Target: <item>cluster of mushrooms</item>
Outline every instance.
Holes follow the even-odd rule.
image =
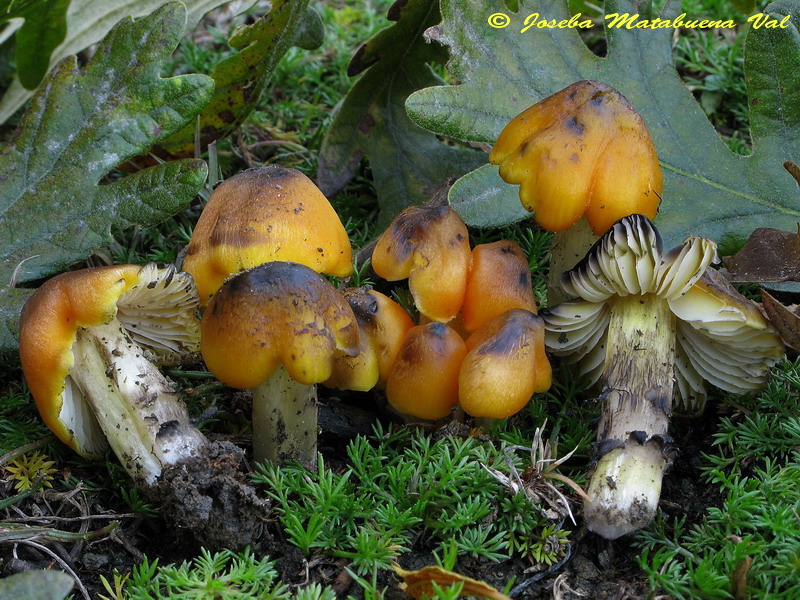
[[[343,225],[323,194],[301,172],[279,167],[250,168],[217,186],[197,223],[180,272],[172,267],[111,266],[65,273],[47,281],[24,307],[20,325],[20,351],[24,374],[43,419],[61,440],[85,457],[98,457],[110,446],[136,483],[145,490],[162,490],[169,473],[192,473],[200,455],[222,453],[193,424],[173,385],[158,367],[196,361],[199,353],[210,371],[224,384],[253,392],[253,451],[255,460],[316,462],[318,385],[361,391],[380,389],[396,412],[429,421],[449,417],[457,406],[476,419],[512,416],[552,383],[545,347],[598,387],[603,406],[597,436],[597,462],[583,510],[590,530],[612,539],[641,527],[653,519],[673,444],[667,429],[672,409],[698,415],[706,400],[704,381],[737,394],[760,388],[783,351],[782,341],[755,306],[715,277],[716,246],[709,240],[693,237],[667,252],[653,223],[661,197],[661,173],[654,147],[642,119],[618,92],[598,82],[579,82],[527,109],[504,128],[490,156],[506,182],[520,184],[520,198],[541,227],[557,232],[555,276],[565,300],[537,313],[527,258],[515,242],[507,240],[471,247],[463,220],[448,206],[410,207],[399,214],[373,247],[371,268],[386,281],[406,280],[419,316],[417,324],[395,300],[369,287],[337,289],[324,275],[346,277],[352,274],[352,250]],[[258,503],[244,486],[217,510],[226,512],[237,500]]]

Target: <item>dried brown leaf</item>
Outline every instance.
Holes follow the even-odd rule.
[[[443,587],[463,581],[462,595],[491,600],[512,600],[484,582],[469,578],[436,566],[428,566],[416,571],[405,571],[397,565],[393,565],[394,570],[405,582],[400,586],[408,596],[420,600],[423,596],[434,597],[433,583]]]

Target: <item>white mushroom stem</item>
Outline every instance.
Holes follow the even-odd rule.
[[[253,405],[252,418],[254,459],[258,462],[268,460],[279,465],[289,459],[296,459],[308,465],[316,465],[318,424],[317,386],[299,383],[293,379],[283,365],[279,365],[268,380],[253,389]]]
[[[592,246],[598,240],[598,236],[594,234],[585,215],[580,220],[567,230],[554,233],[551,249],[547,285],[547,294],[548,306],[554,306],[568,300],[571,296],[565,292],[560,283],[560,279],[563,273],[572,269],[586,254]]]
[[[130,339],[116,318],[107,324],[79,329],[73,348],[75,364],[70,376],[92,408],[96,418],[117,457],[134,480],[139,484],[153,485],[165,466],[173,465],[197,455],[197,450],[208,443],[203,434],[193,425],[171,382],[151,363],[144,357],[142,349]]]
[[[652,520],[657,508],[666,461],[662,451],[664,438],[667,434],[673,393],[673,375],[675,360],[676,320],[667,302],[653,294],[622,296],[611,300],[611,316],[608,331],[604,380],[603,404],[597,437],[601,451],[612,446],[619,446],[601,456],[586,492],[593,501],[585,503],[584,511],[589,529],[609,539],[615,539],[642,527]]]

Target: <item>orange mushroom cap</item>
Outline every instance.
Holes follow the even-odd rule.
[[[185,274],[177,274],[173,268],[159,269],[151,265],[127,265],[90,268],[60,274],[45,282],[23,307],[20,318],[20,357],[25,378],[43,421],[59,439],[83,456],[97,456],[103,443],[90,439],[93,420],[90,408],[70,405],[79,400],[70,393],[65,397],[65,389],[75,361],[72,350],[78,329],[109,323],[116,316],[148,359],[163,364],[175,364],[187,355],[198,352],[199,330],[196,316],[197,294],[191,278]],[[171,296],[167,318],[163,318],[165,304],[161,299]]]
[[[472,333],[497,316],[513,308],[522,308],[536,314],[537,309],[532,287],[530,269],[524,251],[512,240],[502,240],[495,242],[476,246],[472,252],[472,264],[467,283],[466,292],[461,311],[461,325],[466,332]]]
[[[367,391],[379,383],[385,383],[391,366],[405,337],[414,324],[407,312],[398,304],[380,292],[365,287],[345,289],[343,293],[352,308],[359,326],[360,350],[358,356],[337,356],[334,362],[333,375],[325,382],[325,386],[360,391]]]
[[[194,276],[204,306],[228,276],[269,261],[290,261],[303,264],[318,272],[345,277],[352,273],[352,252],[347,234],[339,218],[327,199],[308,177],[293,169],[271,166],[246,170],[224,181],[213,192],[196,225],[182,267]]]
[[[409,278],[409,288],[419,311],[433,321],[447,322],[454,318],[459,311],[463,302],[471,257],[467,229],[459,215],[449,206],[430,207],[414,206],[405,209],[396,217],[378,240],[372,255],[372,265],[376,274],[391,282]]]
[[[397,411],[424,419],[437,419],[447,416],[458,401],[458,380],[460,367],[467,350],[465,343],[458,334],[443,323],[434,322],[426,325],[415,326],[408,333],[389,372],[386,388],[387,400]]]
[[[210,371],[225,384],[239,388],[253,388],[266,381],[281,363],[295,381],[307,385],[323,382],[331,376],[335,353],[356,354],[359,347],[359,334],[355,316],[347,301],[325,278],[306,266],[294,262],[275,261],[260,265],[230,278],[213,297],[201,320],[201,352]]]
[[[580,81],[540,101],[517,116],[503,129],[489,157],[491,163],[500,165],[500,175],[507,183],[520,184],[520,200],[526,209],[533,212],[537,224],[551,231],[563,231],[575,224],[585,213],[595,235],[602,235],[619,219],[632,213],[641,213],[653,219],[657,212],[663,186],[662,174],[652,139],[641,117],[621,94],[606,84],[594,81]]]
[[[549,389],[552,381],[552,371],[545,352],[544,336],[545,329],[543,320],[532,312],[522,309],[512,309],[496,317],[470,336],[466,343],[468,351],[461,365],[459,379],[459,401],[465,412],[476,417],[503,418],[515,414],[527,404],[533,394]]]

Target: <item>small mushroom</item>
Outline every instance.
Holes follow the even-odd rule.
[[[552,380],[551,368],[545,352],[544,336],[545,331],[542,319],[530,311],[522,309],[512,309],[494,318],[467,339],[466,344],[468,351],[461,364],[459,378],[459,402],[464,411],[474,417],[495,419],[508,417],[520,411],[528,402],[534,393],[546,391],[550,387]]]
[[[229,276],[269,261],[289,261],[303,264],[318,272],[338,276],[349,276],[352,272],[352,253],[347,234],[337,215],[327,199],[308,177],[293,169],[275,166],[247,169],[224,181],[215,189],[197,222],[183,262],[183,269],[193,275],[197,284],[202,304],[206,305],[211,297]]]
[[[372,255],[372,266],[376,274],[389,281],[396,281],[408,278],[410,291],[421,314],[433,321],[448,322],[456,316],[463,303],[471,256],[466,226],[456,212],[448,206],[412,206],[401,211],[378,240]]]
[[[663,475],[668,463],[668,426],[673,404],[673,382],[677,381],[678,407],[689,413],[701,411],[705,398],[703,379],[729,392],[742,393],[759,389],[766,381],[770,368],[784,353],[780,338],[751,302],[712,283],[707,268],[717,257],[713,241],[692,236],[667,253],[662,252],[662,241],[656,229],[644,215],[632,215],[617,222],[594,246],[576,267],[562,276],[562,284],[568,293],[579,298],[542,311],[547,330],[546,343],[553,353],[581,363],[581,371],[592,382],[602,379],[602,411],[597,434],[597,446],[600,457],[587,491],[592,501],[585,503],[584,512],[590,529],[611,540],[645,526],[655,516]]]
[[[380,292],[365,287],[345,289],[343,294],[352,308],[359,328],[360,350],[356,356],[335,355],[332,376],[323,384],[328,387],[358,391],[367,391],[379,384],[385,384],[391,366],[408,332],[414,324],[407,312],[398,304]]]
[[[465,333],[471,334],[496,317],[511,309],[520,308],[537,314],[537,307],[532,288],[530,267],[524,252],[516,243],[510,240],[501,240],[496,242],[477,245],[472,251],[471,269],[468,276],[465,294],[460,315],[460,323]]]
[[[417,418],[433,420],[447,416],[458,403],[459,383],[459,373],[467,348],[461,337],[444,323],[432,322],[425,325],[414,326],[408,333],[390,369],[386,386],[386,395],[391,406],[400,412]]]
[[[489,157],[491,163],[500,165],[500,175],[507,183],[520,184],[520,201],[542,228],[556,232],[551,263],[550,305],[562,300],[556,291],[557,277],[576,263],[598,236],[604,234],[618,219],[631,214],[643,214],[652,219],[657,213],[663,187],[662,174],[652,139],[643,120],[623,95],[604,83],[593,81],[579,81],[535,104],[510,121],[500,134]]]
[[[292,262],[276,261],[254,267],[227,280],[211,300],[201,322],[201,352],[210,371],[225,384],[239,388],[253,388],[253,455],[258,462],[266,459],[278,463],[294,459],[313,465],[316,461],[317,425],[316,384],[327,380],[331,377],[336,354],[355,355],[359,348],[359,334],[356,319],[347,301],[325,278],[306,266]]]

